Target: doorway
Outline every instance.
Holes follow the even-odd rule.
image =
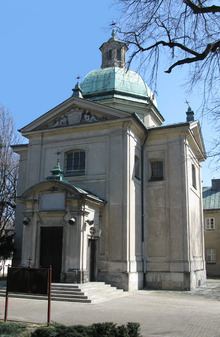
[[[62,263],[62,250],[63,232],[63,228],[61,227],[41,227],[40,238],[40,266],[44,268],[48,268],[51,264],[52,268],[52,282],[59,282],[60,280],[61,269]]]
[[[88,278],[90,282],[96,281],[96,241],[98,240],[92,239],[88,239],[88,261],[87,259],[88,265]]]

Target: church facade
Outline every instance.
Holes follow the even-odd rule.
[[[145,287],[157,289],[190,289],[204,284],[205,278],[202,197],[200,173],[200,164],[205,158],[205,151],[199,124],[193,117],[193,113],[189,107],[187,114],[187,120],[182,123],[170,125],[163,125],[164,119],[159,111],[153,94],[139,74],[125,68],[126,45],[114,35],[100,47],[102,55],[102,64],[100,69],[92,71],[74,89],[71,97],[20,130],[21,134],[28,139],[29,144],[13,146],[14,151],[20,155],[20,165],[16,217],[16,254],[13,265],[44,267],[53,266],[53,281],[71,282],[103,281],[127,290],[141,289]]]

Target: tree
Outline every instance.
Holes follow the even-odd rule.
[[[151,75],[153,80],[156,81],[159,63],[161,58],[161,52],[168,52],[168,66],[164,69],[166,73],[172,73],[177,67],[189,65],[189,83],[191,87],[199,83],[203,85],[204,93],[204,103],[211,102],[214,104],[209,108],[215,110],[220,108],[219,88],[220,74],[220,6],[213,1],[209,0],[118,0],[123,10],[122,18],[118,30],[121,32],[123,40],[129,44],[132,51],[129,61],[129,65],[137,55],[141,53],[144,57],[142,61],[151,63]]]
[[[18,168],[18,158],[13,152],[10,146],[11,144],[15,144],[17,141],[17,137],[15,133],[12,117],[10,115],[5,109],[1,107],[0,110],[0,257],[3,261],[12,255],[13,249],[14,225],[15,210],[16,204],[15,202],[16,198],[16,187]]]

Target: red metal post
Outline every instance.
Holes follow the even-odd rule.
[[[50,324],[51,316],[51,291],[52,275],[52,266],[50,266],[48,270],[48,306],[47,321],[47,326],[51,325]]]
[[[4,319],[5,323],[7,321],[8,311],[8,275],[7,276],[6,289],[5,304],[5,308]],[[9,267],[8,270],[9,272]]]

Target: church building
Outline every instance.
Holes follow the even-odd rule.
[[[52,264],[54,282],[81,283],[95,281],[102,281],[126,290],[131,290],[147,288],[188,290],[204,284],[206,279],[204,251],[202,195],[200,171],[200,164],[205,158],[205,150],[199,124],[194,118],[193,111],[189,108],[187,112],[186,120],[181,123],[164,125],[164,119],[158,109],[156,100],[152,92],[139,74],[131,70],[127,70],[125,64],[127,45],[118,39],[113,31],[111,38],[100,47],[102,58],[101,68],[88,73],[82,81],[75,86],[72,96],[21,129],[21,134],[28,139],[28,144],[13,146],[13,150],[20,155],[20,165],[17,192],[16,227],[16,253],[13,264],[18,266],[47,267]]]

